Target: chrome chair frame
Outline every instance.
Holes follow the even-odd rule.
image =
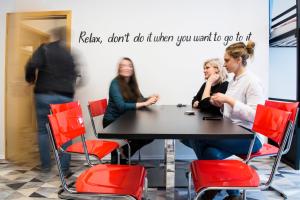
[[[95,126],[94,117],[92,115],[91,110],[89,105],[87,106],[88,108],[89,113],[92,126],[94,133],[94,134],[98,139],[98,137],[100,133],[97,133],[96,124]],[[120,160],[122,147],[121,146],[117,149],[118,157],[118,164],[120,164]],[[121,140],[125,142],[128,147],[128,154],[131,155],[131,148],[129,142],[125,140]],[[131,158],[129,155],[128,159],[128,163],[130,166],[131,162]]]
[[[74,183],[74,182],[67,184],[67,182],[63,174],[61,163],[59,157],[59,151],[57,150],[55,141],[53,137],[51,128],[50,127],[49,123],[46,123],[46,127],[48,132],[48,134],[54,154],[55,159],[57,164],[59,175],[62,185],[62,189],[58,191],[58,196],[61,198],[66,199],[64,198],[71,199],[82,199],[82,198],[87,196],[92,197],[102,197],[119,198],[121,197],[130,200],[135,200],[137,199],[129,195],[122,195],[102,194],[82,193],[77,192],[76,189],[71,187]],[[145,199],[146,198],[147,200],[148,185],[148,181],[147,177],[145,177],[144,188],[143,187]],[[63,191],[66,191],[72,195],[73,194],[78,194],[76,195],[80,197],[76,197],[67,195],[62,195]],[[85,140],[83,139],[84,141],[84,145],[85,155],[87,155],[87,149],[85,144]],[[79,196],[83,195],[82,196],[82,197]]]
[[[293,134],[292,132],[293,128],[293,124],[290,120],[288,123],[282,143],[280,147],[277,155],[272,168],[271,173],[267,182],[263,183],[261,183],[259,187],[210,187],[202,188],[197,194],[196,192],[196,196],[193,200],[197,200],[205,191],[210,190],[236,189],[243,190],[242,194],[243,200],[246,200],[246,190],[264,190],[268,189],[271,185],[274,178],[280,162],[282,156],[286,146],[292,139]],[[188,199],[190,200],[192,199],[191,194],[191,184],[192,186],[191,177],[191,172],[189,172],[188,177]],[[252,139],[247,158],[250,157],[254,144],[255,139],[255,135],[253,139]],[[243,161],[246,163],[247,165],[247,161]]]

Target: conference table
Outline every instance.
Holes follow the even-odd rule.
[[[243,128],[232,123],[229,119],[223,118],[210,118],[211,116],[189,106],[163,105],[154,105],[146,108],[126,112],[97,135],[99,138],[132,139],[165,139],[165,173],[166,193],[167,199],[174,199],[175,177],[175,139],[237,139],[253,139],[255,134]]]

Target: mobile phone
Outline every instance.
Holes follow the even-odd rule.
[[[186,105],[184,104],[179,103],[178,105],[177,103],[177,107],[186,107]]]
[[[189,115],[194,115],[196,113],[193,111],[185,111],[184,114]]]
[[[222,117],[216,116],[205,116],[204,115],[203,120],[222,120]]]

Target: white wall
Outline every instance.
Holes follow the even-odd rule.
[[[0,112],[0,159],[3,159],[5,155],[5,131],[4,127],[5,111],[4,113],[5,107],[4,103],[5,81],[5,51],[6,23],[6,13],[11,11],[14,10],[15,2],[14,0],[10,1],[6,0],[7,1],[0,1],[0,52]]]
[[[146,1],[134,0],[129,2],[116,0],[108,1],[88,0],[84,1],[60,0],[45,1],[29,0],[25,2],[20,0],[16,3],[18,11],[65,10],[72,10],[72,49],[75,50],[86,74],[88,81],[86,85],[78,90],[76,97],[80,100],[84,107],[89,99],[107,97],[110,80],[116,75],[116,65],[119,59],[124,56],[131,57],[135,63],[137,75],[142,93],[146,96],[155,93],[159,93],[161,97],[160,104],[166,104],[189,103],[203,82],[202,64],[205,59],[213,57],[223,57],[225,47],[223,41],[199,42],[191,42],[176,46],[176,42],[162,43],[133,43],[133,42],[113,44],[105,42],[113,32],[122,35],[128,32],[133,36],[139,33],[146,35],[151,32],[156,35],[162,32],[176,37],[182,35],[200,35],[216,32],[224,38],[225,35],[234,35],[239,31],[243,36],[252,31],[252,38],[256,43],[255,59],[249,64],[248,68],[258,75],[267,89],[268,85],[268,0],[231,0],[221,1],[213,0],[209,1],[203,0],[176,1],[172,0],[158,1],[160,0]],[[81,31],[86,31],[89,35],[91,32],[95,36],[101,36],[103,44],[83,44],[78,42]],[[143,150],[147,156],[162,156],[163,148],[156,145]],[[186,158],[186,154],[192,152],[186,149],[181,151],[178,145],[178,156]]]

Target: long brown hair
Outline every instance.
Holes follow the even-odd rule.
[[[119,63],[118,66],[118,74],[117,78],[121,92],[122,95],[125,100],[129,100],[138,102],[142,100],[142,96],[140,91],[139,88],[135,74],[134,65],[131,59],[127,57],[123,57]],[[128,82],[126,82],[125,77],[121,76],[120,73],[120,65],[123,60],[126,60],[130,62],[132,66],[133,70],[132,76],[130,77]]]

